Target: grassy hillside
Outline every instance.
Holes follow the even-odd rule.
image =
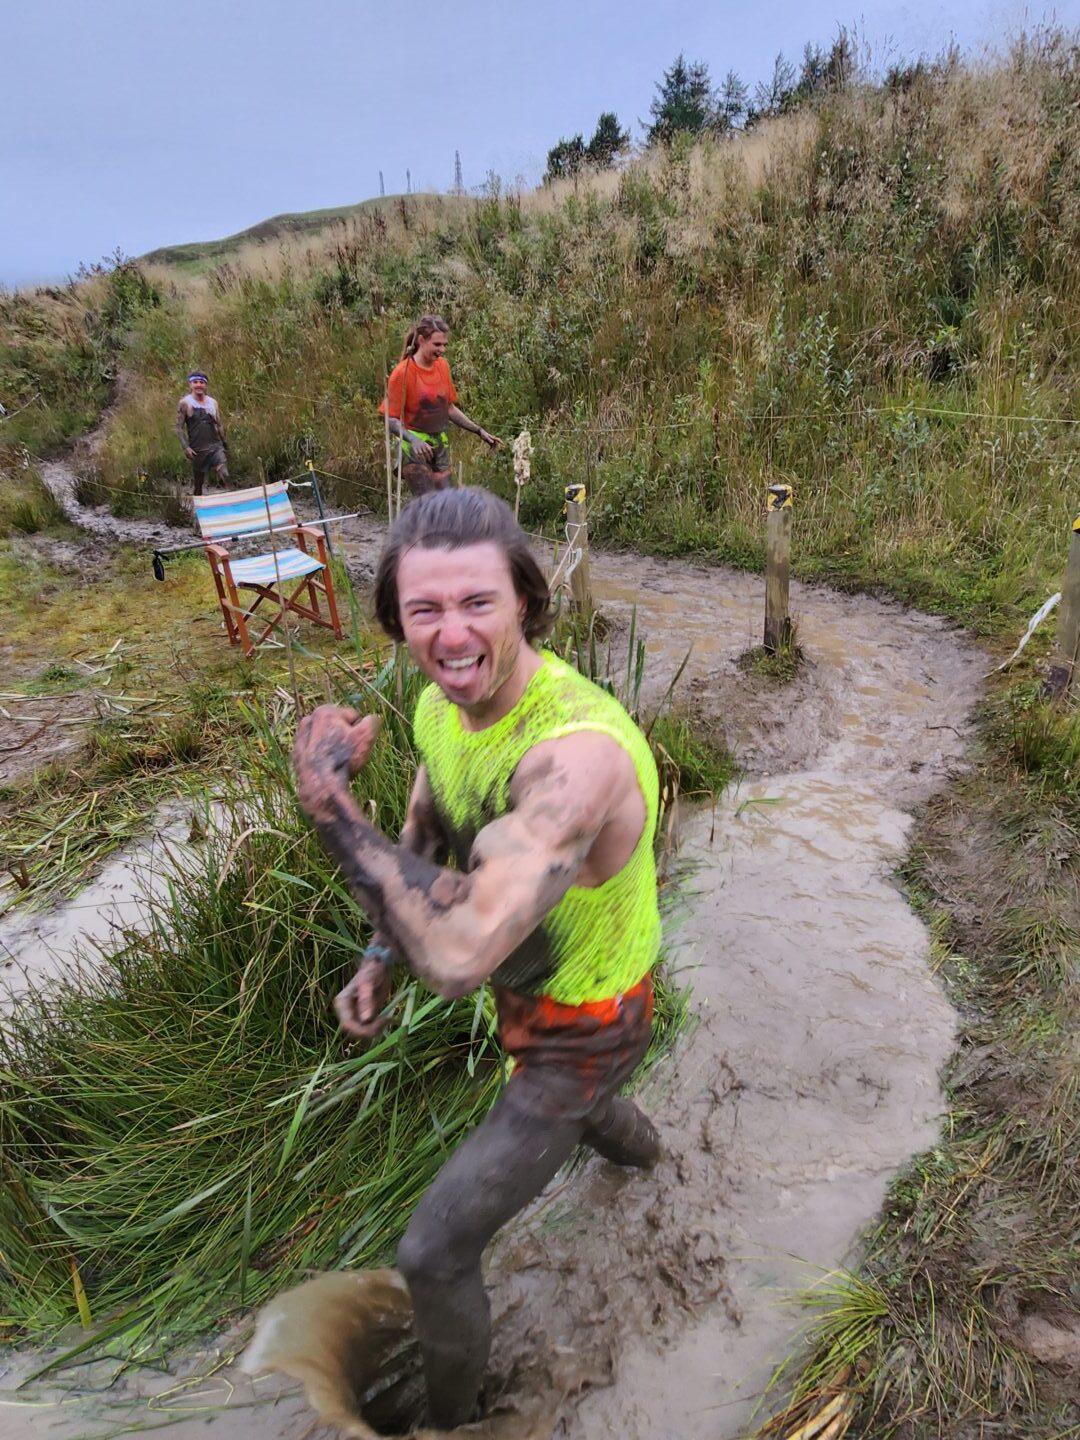
[[[356,484],[382,488],[383,438],[375,407],[406,326],[419,310],[440,310],[453,325],[450,356],[465,406],[489,428],[509,435],[527,423],[538,448],[526,520],[553,525],[565,480],[588,481],[597,540],[703,552],[752,565],[760,560],[762,491],[777,478],[795,484],[801,571],[875,584],[990,625],[1043,597],[1062,560],[1079,450],[1080,294],[1074,261],[1080,236],[1080,119],[1076,52],[1062,40],[1020,46],[995,69],[915,68],[890,88],[855,88],[727,142],[681,146],[580,186],[474,200],[416,198],[356,215],[321,242],[285,244],[196,280],[157,279],[159,303],[135,317],[122,342],[122,360],[137,378],[118,410],[93,493],[122,509],[144,508],[187,471],[170,426],[188,367],[205,366],[230,424],[234,474],[293,474],[308,457]],[[455,450],[469,477],[508,491],[510,466],[460,437]]]
[[[370,199],[352,204],[303,212],[279,214],[220,240],[173,245],[157,248],[141,258],[149,266],[165,266],[183,273],[200,274],[229,261],[233,261],[257,247],[305,236],[315,237],[330,229],[338,222],[347,222],[364,213],[386,212],[408,197],[391,196]]]

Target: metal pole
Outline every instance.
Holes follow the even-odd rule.
[[[331,558],[335,558],[332,540],[329,529],[325,524],[325,513],[316,471],[312,461],[308,460],[307,465],[311,478],[313,493],[320,520],[323,524],[323,530],[328,550]]]
[[[387,524],[393,522],[392,454],[389,423],[389,376],[387,376],[384,386],[384,421],[385,455],[387,502]]]

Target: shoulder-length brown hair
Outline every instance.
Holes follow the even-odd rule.
[[[392,525],[376,571],[374,597],[375,618],[383,629],[393,640],[403,641],[397,582],[398,565],[403,552],[414,547],[452,550],[489,541],[501,547],[507,558],[515,591],[526,603],[522,625],[525,638],[531,642],[548,634],[554,621],[548,582],[531,552],[527,538],[506,502],[482,488],[465,487],[431,492],[410,502]]]

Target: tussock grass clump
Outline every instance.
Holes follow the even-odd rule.
[[[790,620],[787,634],[774,650],[763,645],[754,647],[742,653],[737,662],[738,668],[769,680],[785,684],[795,678],[806,659],[804,651],[798,641],[798,623]]]
[[[1077,800],[1077,818],[1080,819],[1080,707],[1049,703],[1036,685],[1015,686],[1011,691],[999,726],[1007,737],[1012,756],[1030,780],[1053,795]]]
[[[149,930],[111,955],[96,979],[38,995],[5,1020],[0,1055],[9,1083],[0,1101],[0,1133],[11,1198],[0,1215],[1,1251],[21,1258],[0,1268],[0,1314],[28,1333],[43,1333],[76,1313],[73,1261],[94,1317],[124,1314],[132,1327],[163,1319],[184,1329],[256,1300],[304,1266],[360,1264],[385,1255],[409,1210],[460,1133],[491,1101],[498,1070],[480,1062],[489,1041],[482,1005],[450,1007],[406,984],[399,1027],[360,1055],[344,1054],[327,1006],[362,950],[369,927],[294,804],[284,741],[291,706],[265,718],[245,758],[243,785],[225,789],[200,862],[185,865],[163,899],[148,902]],[[364,794],[376,820],[392,830],[400,823],[413,759],[408,735],[390,700],[384,737],[364,776]],[[410,709],[417,683],[407,676],[402,699]],[[378,683],[393,692],[392,670]]]
[[[670,681],[659,705],[646,706],[642,694],[647,665],[646,644],[637,634],[636,611],[632,614],[622,663],[615,656],[615,638],[602,614],[595,610],[586,617],[567,613],[559,618],[552,643],[555,649],[584,675],[619,698],[650,741],[658,768],[661,792],[661,825],[681,793],[693,797],[718,796],[733,779],[734,761],[730,752],[696,727],[685,713],[671,707],[672,696],[689,656],[689,652]]]
[[[61,507],[33,470],[20,468],[12,470],[5,469],[2,455],[0,455],[0,537],[8,537],[14,533],[31,535],[62,523],[65,518]]]

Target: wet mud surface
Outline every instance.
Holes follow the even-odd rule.
[[[120,518],[113,516],[106,505],[86,506],[79,501],[77,493],[79,472],[94,469],[117,406],[136,382],[130,371],[121,370],[117,377],[115,395],[95,427],[76,442],[69,456],[40,463],[39,470],[42,482],[60,506],[69,522],[91,538],[91,543],[81,548],[95,565],[107,551],[104,547],[117,543],[153,546],[172,543],[187,537],[187,532],[170,525],[162,519]],[[43,556],[63,569],[74,570],[80,568],[80,559],[68,542],[49,540],[45,537],[35,537],[33,544]]]
[[[83,744],[87,725],[100,716],[101,708],[91,693],[79,692],[50,695],[27,695],[18,690],[7,692],[5,687],[16,682],[11,671],[5,669],[0,655],[0,786],[10,785],[33,770],[78,748]]]
[[[642,1100],[661,1128],[667,1156],[650,1175],[623,1173],[595,1158],[564,1175],[494,1245],[487,1268],[496,1326],[489,1399],[517,1407],[498,1434],[528,1437],[718,1440],[743,1435],[764,1382],[798,1334],[801,1316],[790,1298],[828,1268],[853,1258],[860,1230],[876,1214],[891,1174],[933,1140],[943,1104],[937,1076],[952,1044],[954,1016],[930,971],[930,939],[890,877],[905,851],[912,810],[962,764],[969,716],[988,662],[960,633],[937,621],[870,598],[793,585],[793,606],[807,662],[788,685],[738,669],[738,656],[759,641],[764,589],[761,577],[639,557],[594,555],[591,569],[599,603],[613,627],[613,666],[619,665],[632,611],[648,646],[648,692],[657,699],[693,644],[675,700],[733,745],[747,775],[718,805],[684,815],[680,864],[688,873],[668,938],[672,959],[693,991],[697,1024],[650,1077]],[[292,1380],[247,1378],[231,1361],[246,1336],[241,1330],[171,1363],[169,1375],[134,1374],[108,1389],[109,1366],[100,1364],[15,1392],[35,1357],[0,1358],[0,1419],[5,1435],[87,1440],[165,1421],[176,1440],[212,1434],[297,1440],[311,1434],[312,1413]],[[344,539],[352,574],[367,574],[384,532],[375,521],[355,523]],[[302,1328],[309,1343],[319,1323],[308,1317]]]
[[[102,955],[117,949],[129,932],[144,929],[148,898],[164,893],[168,876],[182,870],[191,855],[192,815],[180,805],[167,805],[160,808],[146,836],[136,845],[120,852],[68,903],[41,911],[18,907],[0,917],[0,1025],[4,1011],[19,1003],[20,996],[60,975],[95,967]]]

